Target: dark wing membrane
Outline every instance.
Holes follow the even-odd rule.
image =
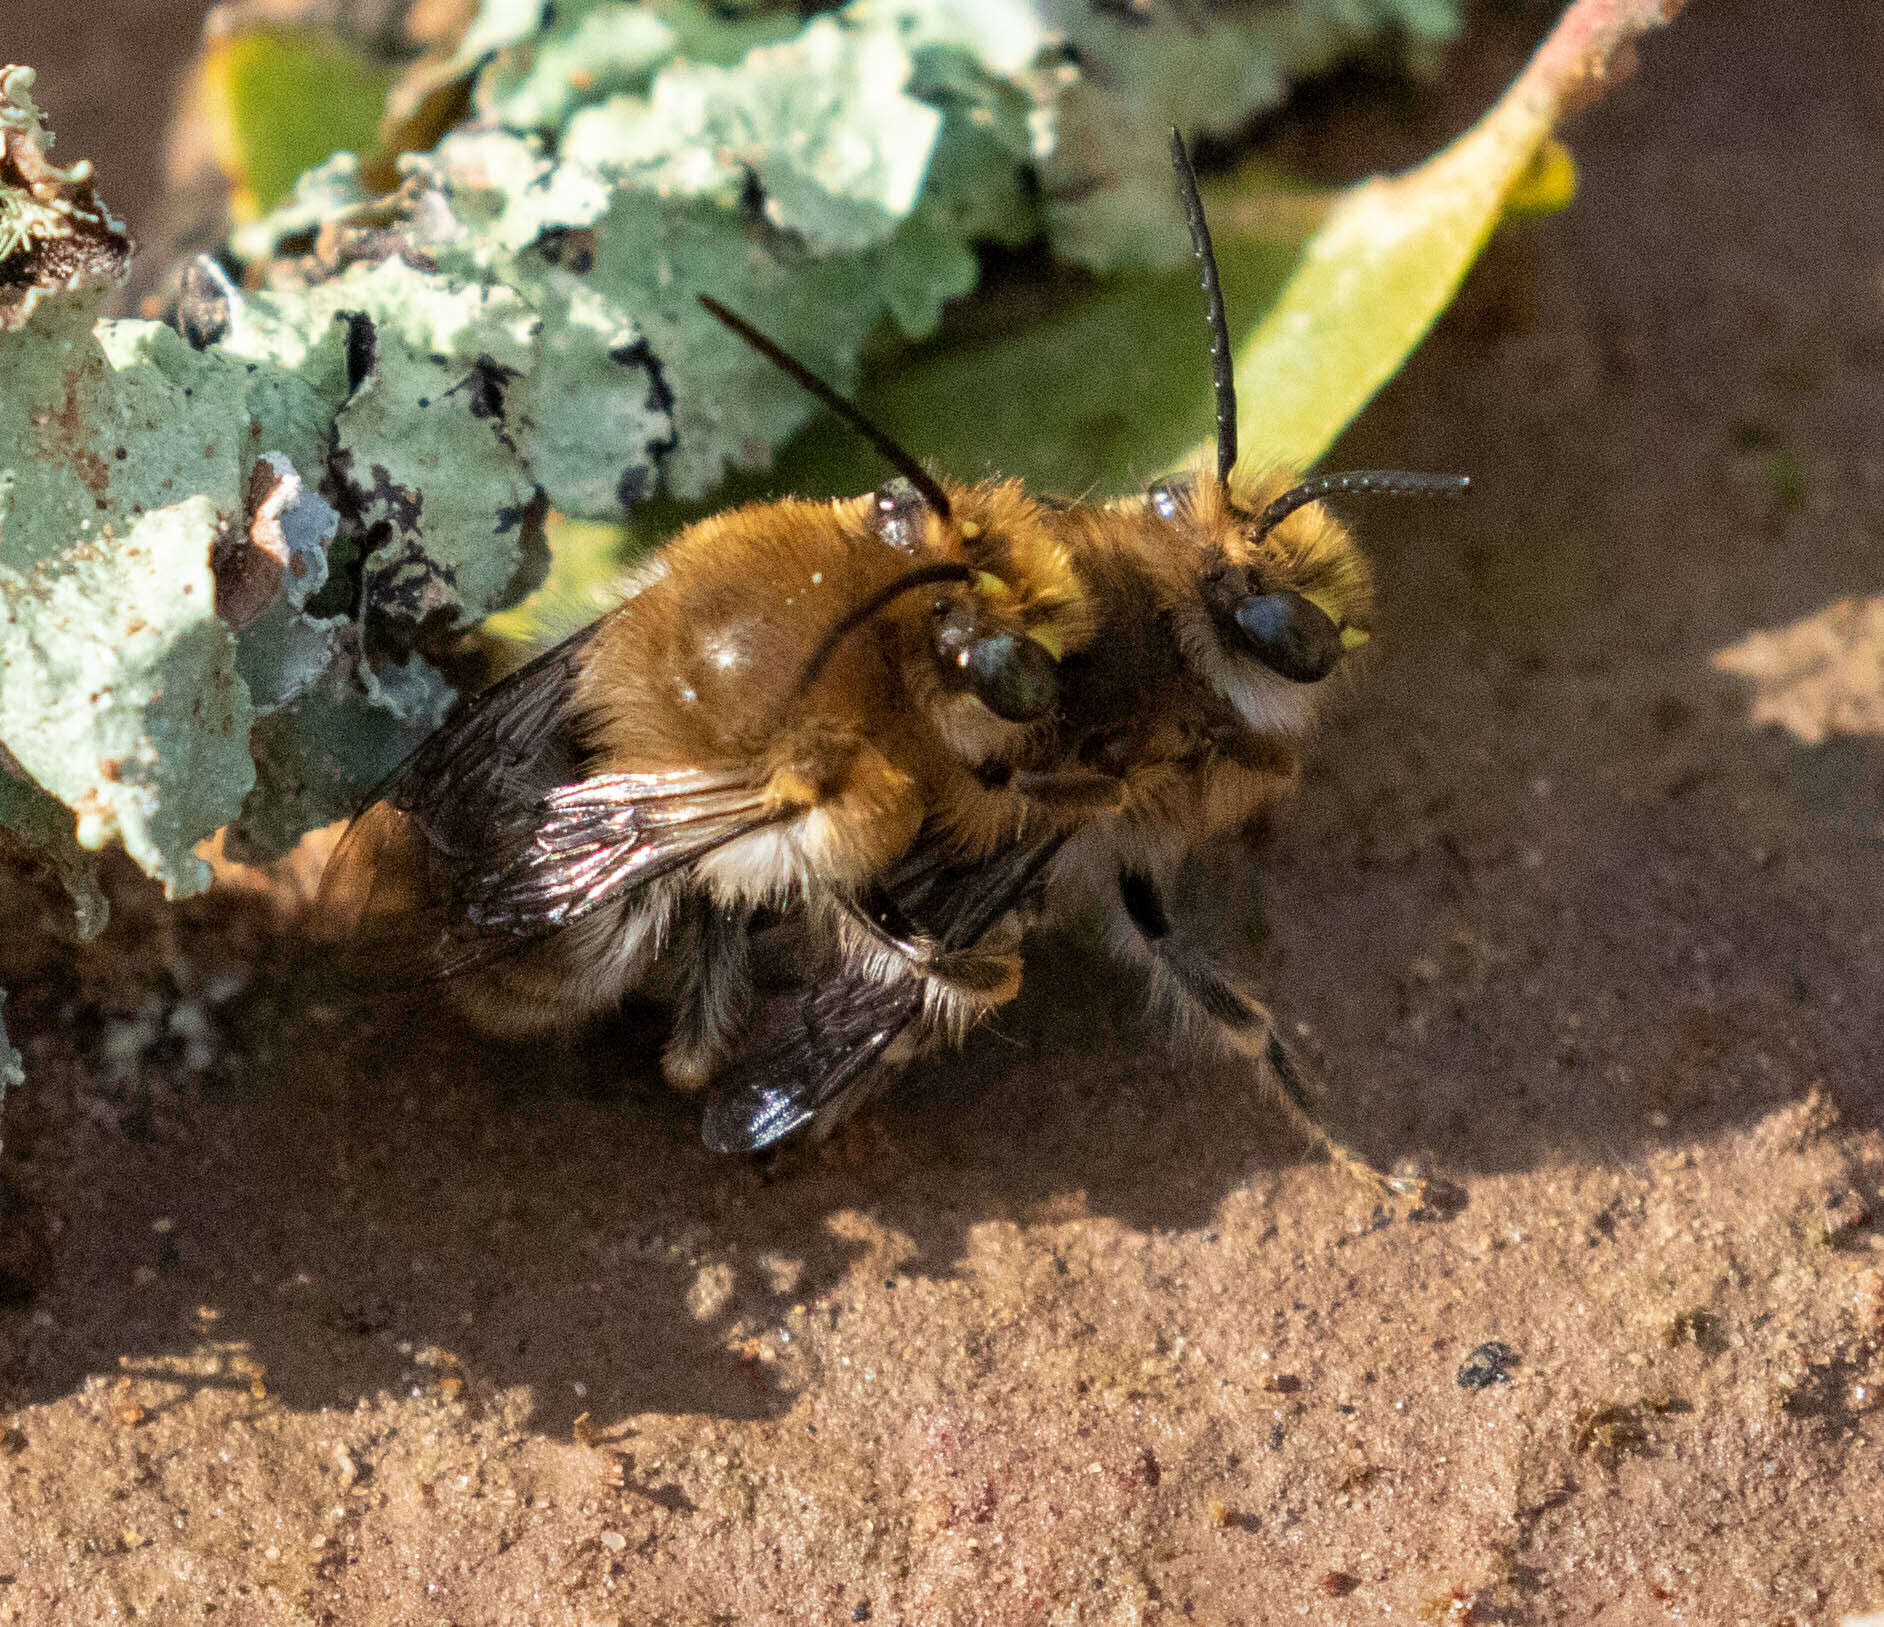
[[[876,887],[852,907],[856,918],[876,939],[904,958],[908,970],[885,979],[853,961],[831,978],[774,1003],[728,1074],[714,1085],[703,1120],[703,1139],[717,1153],[756,1152],[809,1125],[814,1136],[828,1131],[890,1080],[903,1057],[892,1050],[913,1029],[921,1040],[926,977],[946,974],[950,955],[968,957],[987,933],[1026,898],[1064,838],[1015,844],[984,861],[968,865],[950,858],[935,831],[925,831]]]
[[[601,623],[591,624],[477,695],[429,737],[372,795],[411,816],[435,851],[454,859],[474,860],[494,829],[533,805],[552,788],[579,778],[583,755],[568,708],[585,649]]]
[[[493,862],[492,838],[524,816],[548,790],[579,776],[583,766],[568,707],[583,652],[595,629],[592,624],[467,701],[376,787],[351,822],[322,874],[317,929],[335,939],[366,937],[378,942],[409,937],[420,943],[435,935],[450,901],[468,877]],[[441,916],[427,926],[426,914]]]
[[[744,778],[701,770],[606,774],[555,788],[510,826],[497,844],[497,860],[472,879],[465,896],[465,924],[478,933],[528,938],[564,928],[621,889],[642,886],[683,867],[732,840],[795,817],[800,809],[768,803]]]
[[[926,829],[877,883],[850,904],[854,919],[880,941],[914,962],[973,949],[988,932],[1025,899],[1039,876],[1064,843],[1064,836],[1052,835],[1029,842],[1015,842],[982,860],[969,862],[952,857],[936,829]]]
[[[856,974],[837,978],[778,1003],[774,1030],[757,1034],[728,1077],[714,1084],[703,1118],[701,1135],[711,1151],[728,1154],[759,1152],[813,1121],[818,1132],[829,1131],[888,1077],[884,1056],[919,1016],[923,1000],[921,987],[913,978],[886,984]]]

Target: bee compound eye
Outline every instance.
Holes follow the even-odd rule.
[[[1238,602],[1232,615],[1247,647],[1268,669],[1293,682],[1308,683],[1325,679],[1341,658],[1343,646],[1339,630],[1331,618],[1310,600],[1291,589],[1245,597]]]
[[[1153,511],[1163,520],[1172,521],[1177,518],[1180,508],[1190,500],[1195,484],[1193,476],[1183,475],[1159,481],[1148,489],[1147,497]]]
[[[1056,706],[1059,695],[1058,674],[1052,657],[1039,643],[1021,634],[1004,629],[982,636],[966,647],[962,664],[973,692],[991,712],[1007,721],[1028,722],[1037,719]]]
[[[897,475],[882,485],[872,494],[868,518],[869,528],[886,544],[905,553],[915,553],[924,541],[930,505],[910,479]]]

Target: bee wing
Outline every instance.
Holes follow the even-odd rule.
[[[482,692],[424,742],[374,794],[412,817],[435,850],[454,858],[479,853],[492,828],[524,810],[555,785],[573,780],[579,772],[579,748],[573,736],[569,707],[582,656],[600,623],[594,622]]]
[[[491,847],[493,861],[469,878],[463,906],[465,925],[476,934],[528,939],[565,927],[624,888],[643,886],[682,868],[729,841],[798,816],[798,808],[773,804],[743,776],[693,769],[604,774],[555,788],[508,825]]]
[[[952,859],[936,832],[927,830],[874,888],[851,907],[854,918],[876,943],[891,950],[893,971],[887,977],[865,957],[852,957],[835,976],[776,1002],[729,1073],[714,1085],[703,1119],[703,1140],[716,1153],[758,1152],[809,1124],[814,1135],[825,1134],[890,1079],[927,1036],[928,980],[946,974],[950,958],[969,961],[985,936],[1027,897],[1064,837],[1014,844],[975,864]]]
[[[584,629],[473,698],[389,775],[350,825],[322,878],[321,916],[328,935],[370,942],[377,962],[423,967],[425,977],[465,972],[569,924],[609,899],[674,872],[724,843],[790,816],[766,802],[739,773],[703,769],[580,777],[584,752],[573,726],[570,703],[584,652],[597,624]]]
[[[758,1152],[811,1123],[816,1134],[826,1133],[891,1075],[885,1057],[918,1017],[924,1000],[921,985],[914,978],[887,983],[848,972],[779,1003],[776,1026],[771,1033],[758,1035],[728,1076],[715,1083],[702,1118],[702,1138],[711,1151],[728,1154]]]
[[[580,772],[577,747],[569,732],[568,705],[583,651],[596,629],[592,624],[472,698],[412,752],[368,795],[334,851],[323,874],[317,917],[328,936],[339,939],[364,930],[377,937],[412,923],[426,901],[447,897],[488,852],[491,833],[513,823],[555,785],[574,779]]]
[[[952,855],[935,829],[927,827],[875,885],[843,904],[853,924],[896,961],[907,962],[911,976],[940,975],[951,981],[950,962],[971,962],[987,934],[1025,900],[1044,868],[1064,844],[1064,834],[1013,842],[981,860],[965,862]]]

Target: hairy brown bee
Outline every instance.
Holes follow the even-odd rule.
[[[1085,596],[1041,507],[1014,482],[945,486],[892,446],[903,477],[864,497],[829,504],[789,499],[740,508],[685,528],[630,585],[621,606],[471,700],[388,780],[342,841],[323,885],[324,916],[386,959],[419,959],[485,1027],[512,1035],[568,1028],[616,1006],[630,989],[675,1000],[680,1012],[664,1064],[677,1083],[698,1084],[713,1072],[746,1012],[749,922],[755,913],[810,908],[876,878],[926,827],[966,857],[1002,850],[1023,826],[1053,825],[1113,791],[1102,775],[1026,769],[1058,703],[1058,660],[1092,636]],[[708,306],[882,445],[876,429],[736,316]]]
[[[1321,501],[1338,493],[1459,490],[1457,479],[1367,472],[1295,484],[1279,474],[1239,477],[1229,339],[1209,236],[1181,140],[1173,152],[1205,281],[1219,422],[1216,468],[1115,505],[1041,503],[1012,482],[940,483],[845,401],[731,312],[707,306],[872,441],[901,474],[871,495],[830,504],[780,499],[700,521],[674,538],[610,614],[471,701],[390,780],[341,845],[328,891],[338,917],[402,934],[486,1026],[516,1034],[567,1027],[612,1007],[631,990],[674,1000],[677,1024],[663,1063],[677,1083],[715,1082],[702,1131],[718,1151],[755,1151],[802,1129],[823,1134],[912,1057],[954,1039],[1019,989],[1023,934],[1038,919],[1095,919],[1110,950],[1144,968],[1165,1015],[1197,1044],[1250,1058],[1321,1146],[1362,1169],[1312,1123],[1296,1068],[1267,1012],[1222,961],[1173,928],[1168,898],[1187,857],[1289,793],[1322,685],[1371,628],[1371,577],[1357,545]],[[778,945],[804,981],[749,1022],[754,938]]]
[[[855,902],[821,978],[773,1011],[708,1108],[707,1140],[726,1149],[761,1147],[803,1124],[837,1119],[918,1053],[958,1037],[1019,985],[1018,941],[1037,919],[1095,922],[1110,951],[1147,972],[1157,1011],[1195,1047],[1251,1059],[1313,1141],[1341,1163],[1379,1180],[1313,1121],[1297,1067],[1269,1014],[1222,958],[1175,929],[1168,901],[1184,861],[1211,837],[1239,829],[1293,788],[1297,745],[1312,726],[1324,682],[1371,631],[1372,577],[1354,539],[1321,502],[1336,493],[1406,494],[1463,491],[1464,479],[1363,471],[1295,484],[1282,474],[1237,475],[1235,399],[1227,326],[1207,227],[1182,140],[1173,132],[1173,155],[1203,276],[1213,340],[1218,428],[1215,470],[1155,486],[1145,497],[1112,506],[1069,505],[1050,521],[1088,598],[1097,630],[1063,661],[1057,725],[1039,749],[1118,781],[1118,801],[1071,826],[1023,828],[1007,848],[972,861],[933,827]],[[1009,965],[1009,976],[990,976],[989,959]]]

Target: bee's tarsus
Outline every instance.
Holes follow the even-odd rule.
[[[708,294],[701,294],[698,301],[709,313],[845,421],[916,487],[939,517],[946,520],[951,512],[950,501],[940,484],[905,449],[845,397],[769,337]]]
[[[1237,457],[1237,408],[1233,358],[1222,291],[1210,231],[1197,186],[1195,175],[1181,132],[1174,126],[1171,133],[1171,155],[1195,256],[1199,263],[1206,302],[1206,320],[1212,332],[1211,349],[1216,420],[1218,484],[1227,488]]]
[[[1470,477],[1389,470],[1357,470],[1319,477],[1298,484],[1267,505],[1255,519],[1254,534],[1258,540],[1300,508],[1330,496],[1363,495],[1389,497],[1410,496],[1463,496],[1470,488]]]
[[[1262,1059],[1265,1070],[1275,1085],[1276,1095],[1298,1133],[1339,1170],[1375,1195],[1420,1199],[1426,1183],[1418,1178],[1388,1175],[1334,1136],[1320,1121],[1313,1110],[1299,1063],[1270,1019]]]

